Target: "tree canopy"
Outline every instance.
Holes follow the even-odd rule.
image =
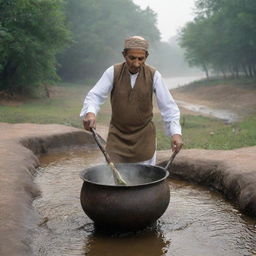
[[[143,10],[139,7],[129,0],[110,0],[106,1],[96,0],[67,0],[66,10],[66,14],[68,18],[69,26],[72,33],[73,42],[58,58],[60,65],[58,72],[63,79],[70,80],[76,80],[95,76],[99,74],[109,65],[121,60],[121,53],[123,46],[123,42],[124,38],[133,35],[140,35],[150,40],[153,45],[160,40],[160,33],[156,26],[156,14],[149,8]]]
[[[190,64],[196,66],[200,67],[208,74],[210,69],[215,72],[222,73],[224,77],[231,75],[237,77],[241,75],[252,77],[256,76],[256,0],[196,0],[196,17],[193,22],[189,22],[182,30],[180,36],[180,45],[186,49],[186,57]]]
[[[123,47],[124,39],[129,36],[136,35],[142,36],[149,40],[151,45],[149,62],[158,67],[166,75],[171,72],[177,72],[173,67],[177,66],[177,59],[182,60],[182,52],[175,46],[169,43],[160,41],[160,33],[157,27],[157,15],[150,8],[142,9],[130,0],[110,0],[106,1],[96,0],[0,0],[0,93],[4,91],[10,94],[26,94],[39,85],[49,83],[60,78],[65,81],[75,81],[98,77],[106,68],[114,63],[123,61],[121,53]],[[179,66],[183,65],[181,61]]]
[[[55,55],[66,45],[68,38],[68,31],[65,26],[65,17],[62,9],[64,3],[60,0],[0,0],[0,89],[12,93],[25,93],[31,89],[31,87],[56,78],[56,60]]]

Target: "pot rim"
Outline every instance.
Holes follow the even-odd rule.
[[[151,185],[162,182],[163,181],[167,179],[169,175],[169,171],[161,166],[155,165],[150,165],[131,163],[118,163],[115,165],[133,165],[151,167],[156,167],[165,171],[165,176],[160,179],[154,181],[141,184],[129,185],[122,185],[110,184],[106,184],[95,182],[88,180],[84,177],[84,174],[90,169],[94,167],[105,166],[108,164],[100,164],[89,167],[84,170],[80,172],[80,178],[85,182],[96,185],[100,186],[113,187],[127,188],[132,187],[139,187],[144,186]]]

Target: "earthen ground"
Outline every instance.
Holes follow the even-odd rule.
[[[38,225],[36,215],[31,206],[33,199],[41,193],[33,182],[33,175],[39,163],[38,157],[42,154],[58,148],[65,148],[76,145],[94,144],[92,136],[83,130],[61,125],[12,124],[0,123],[0,255],[7,256],[28,256],[32,254],[30,247],[31,236],[29,231],[33,225]],[[201,150],[197,149],[183,150],[179,153],[170,169],[170,175],[215,188],[222,193],[242,211],[256,217],[256,146],[227,151],[217,150]],[[236,88],[225,85],[219,87],[195,88],[191,90],[181,88],[171,91],[175,99],[214,108],[229,109],[243,116],[252,115],[256,110],[256,90]],[[164,165],[170,156],[172,151],[157,151],[158,164]],[[106,139],[107,128],[98,126],[97,130]],[[183,109],[183,113],[192,113]]]
[[[58,148],[77,145],[94,144],[92,136],[83,130],[61,125],[12,124],[0,123],[0,186],[1,190],[0,197],[0,255],[6,256],[19,255],[31,255],[30,244],[31,239],[29,232],[31,227],[38,224],[36,216],[31,206],[33,198],[39,195],[40,192],[33,182],[33,175],[37,166],[39,165],[38,156],[51,150]],[[256,217],[256,147],[252,147],[228,151],[208,150],[200,150],[196,149],[188,150],[184,150],[178,155],[173,164],[170,171],[171,175],[177,177],[213,187],[221,192],[232,201],[237,204],[240,209]],[[158,164],[165,164],[169,157],[172,151],[158,151]],[[106,137],[107,128],[102,127],[98,127],[98,132]]]

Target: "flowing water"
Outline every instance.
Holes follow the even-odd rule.
[[[41,219],[37,229],[33,231],[34,240],[32,246],[35,256],[70,256],[77,255],[100,256],[205,256],[251,256],[256,255],[256,220],[247,217],[240,213],[237,209],[218,194],[205,188],[189,184],[185,182],[174,180],[169,180],[171,197],[169,207],[161,218],[157,221],[156,225],[139,232],[108,234],[95,230],[93,223],[84,213],[80,204],[80,190],[83,183],[78,174],[85,168],[96,164],[105,163],[104,158],[99,150],[82,148],[75,148],[64,153],[57,152],[41,157],[41,166],[38,170],[35,180],[42,192],[41,197],[37,198],[33,204]]]
[[[213,109],[206,106],[201,105],[197,104],[194,104],[178,100],[176,100],[177,104],[182,107],[191,111],[200,113],[215,117],[224,121],[227,123],[231,123],[235,122],[239,120],[239,116],[235,113],[229,110],[221,109]]]
[[[176,100],[176,101],[179,106],[192,111],[208,115],[222,120],[226,122],[227,123],[231,123],[235,122],[239,120],[239,116],[235,113],[229,110],[223,109],[217,109],[209,108],[209,107],[197,104],[193,104],[189,102],[179,101],[181,100]],[[188,85],[190,83],[204,78],[203,74],[196,76],[188,76],[182,77],[184,76],[178,77],[164,78],[164,80],[169,90],[173,89]]]
[[[192,76],[188,76],[170,77],[164,77],[163,79],[166,85],[170,90],[173,89],[184,86],[188,85],[188,84],[205,78],[204,74],[200,74]]]

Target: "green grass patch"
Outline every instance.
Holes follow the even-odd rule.
[[[53,96],[49,98],[44,97],[40,99],[36,98],[30,99],[23,102],[13,102],[9,104],[0,105],[0,122],[17,123],[27,123],[50,124],[52,123],[57,124],[61,124],[75,127],[82,128],[82,124],[81,120],[79,116],[82,106],[84,98],[86,94],[89,90],[91,86],[80,84],[76,84],[71,86],[67,83],[63,83],[55,87],[50,88]],[[108,100],[102,107],[101,111],[98,115],[97,120],[100,123],[107,125],[110,120],[110,104]]]
[[[53,94],[52,98],[33,99],[22,103],[4,105],[0,105],[0,118],[1,122],[18,123],[27,123],[50,124],[50,123],[61,124],[82,128],[82,124],[79,115],[85,95],[91,87],[89,86],[78,84],[71,86],[61,84]],[[223,149],[231,149],[256,145],[256,119],[255,115],[240,122],[232,124],[228,124],[216,119],[200,116],[185,115],[181,117],[181,122],[183,130],[183,137],[185,144],[184,148]],[[170,138],[165,136],[163,124],[160,114],[155,114],[154,119],[157,128],[158,150],[166,149],[170,149]],[[111,117],[111,108],[109,99],[101,108],[97,118],[97,123],[101,124],[108,125]]]
[[[196,88],[208,86],[225,85],[231,85],[235,87],[238,87],[248,89],[256,89],[256,79],[250,78],[232,78],[222,79],[224,78],[213,78],[215,77],[207,79],[202,79],[191,83],[187,86],[185,87],[181,87],[181,89],[192,90]]]
[[[1,122],[18,123],[30,123],[47,124],[51,123],[62,124],[70,126],[78,127],[82,127],[81,122],[79,115],[84,97],[84,96],[89,89],[90,88],[86,86],[66,87],[59,86],[59,88],[55,88],[52,98],[31,99],[21,103],[19,101],[16,105],[15,103],[10,104],[0,105],[0,118]]]
[[[256,117],[253,116],[241,122],[230,124],[226,124],[222,121],[206,117],[200,116],[185,115],[181,117],[181,120],[184,144],[184,148],[188,149],[193,148],[224,150],[256,145]],[[163,125],[159,119],[161,118],[157,117],[155,122],[157,127],[158,150],[166,149],[170,149],[170,140],[164,134],[163,129]]]

